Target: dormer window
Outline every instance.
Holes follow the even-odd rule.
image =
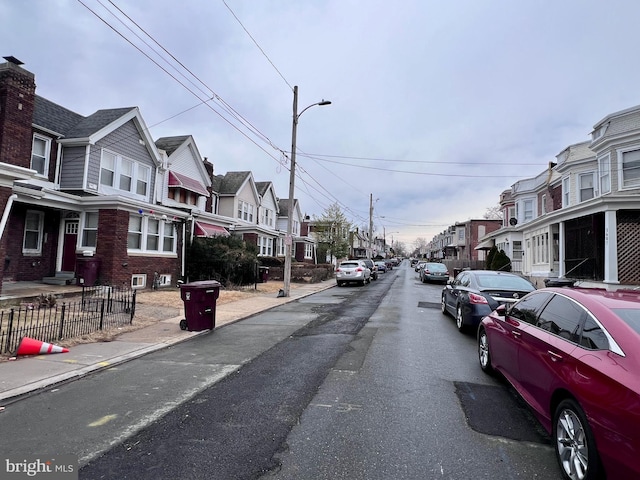
[[[40,175],[46,176],[48,172],[49,159],[51,140],[46,137],[34,134],[33,139],[32,146],[31,169],[35,170]]]

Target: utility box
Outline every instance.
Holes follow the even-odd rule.
[[[180,287],[182,301],[183,300],[185,312],[185,319],[180,321],[181,330],[200,331],[208,329],[212,330],[215,326],[215,319],[216,303],[219,296],[219,292],[221,284],[213,279],[206,281],[200,281],[183,284]]]
[[[76,278],[76,284],[80,286],[94,286],[98,280],[100,265],[100,260],[93,257],[82,256],[76,258],[76,266],[75,270]]]

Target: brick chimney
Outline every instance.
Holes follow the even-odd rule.
[[[32,126],[36,88],[35,75],[20,67],[23,63],[14,57],[10,56],[4,58],[8,62],[0,64],[0,162],[11,164],[30,169],[32,142]]]

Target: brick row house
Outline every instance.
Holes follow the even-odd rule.
[[[4,260],[0,283],[10,281],[44,281],[48,283],[86,282],[147,288],[174,284],[185,275],[185,247],[194,237],[235,234],[258,245],[262,255],[284,255],[284,235],[286,223],[282,224],[281,200],[277,199],[271,182],[254,182],[252,172],[231,172],[225,175],[214,175],[214,165],[201,157],[194,139],[189,135],[152,139],[138,107],[99,110],[88,116],[80,115],[37,95],[35,77],[13,57],[4,57],[8,61],[0,66],[0,254]],[[305,245],[301,261],[307,261]],[[297,215],[298,234],[302,218]],[[309,240],[300,236],[303,245]]]
[[[482,238],[483,242],[496,245],[519,263],[514,262],[517,271],[530,278],[538,286],[543,286],[550,279],[569,279],[581,285],[614,288],[621,286],[637,287],[640,283],[640,105],[610,114],[595,124],[588,141],[571,145],[562,150],[544,172],[535,177],[516,182],[510,190],[503,192],[500,199],[504,217],[502,228]]]

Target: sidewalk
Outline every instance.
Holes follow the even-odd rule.
[[[60,383],[77,379],[96,371],[107,368],[187,340],[198,335],[210,333],[210,330],[191,332],[179,329],[179,321],[184,318],[183,314],[176,317],[164,319],[150,326],[119,335],[114,341],[76,345],[70,348],[68,353],[61,353],[24,357],[19,357],[14,361],[0,362],[0,408],[24,395],[36,392]],[[267,294],[216,306],[216,322],[214,330],[278,306],[335,286],[335,279],[313,284],[298,284],[292,285],[289,297],[277,297],[277,294]]]

